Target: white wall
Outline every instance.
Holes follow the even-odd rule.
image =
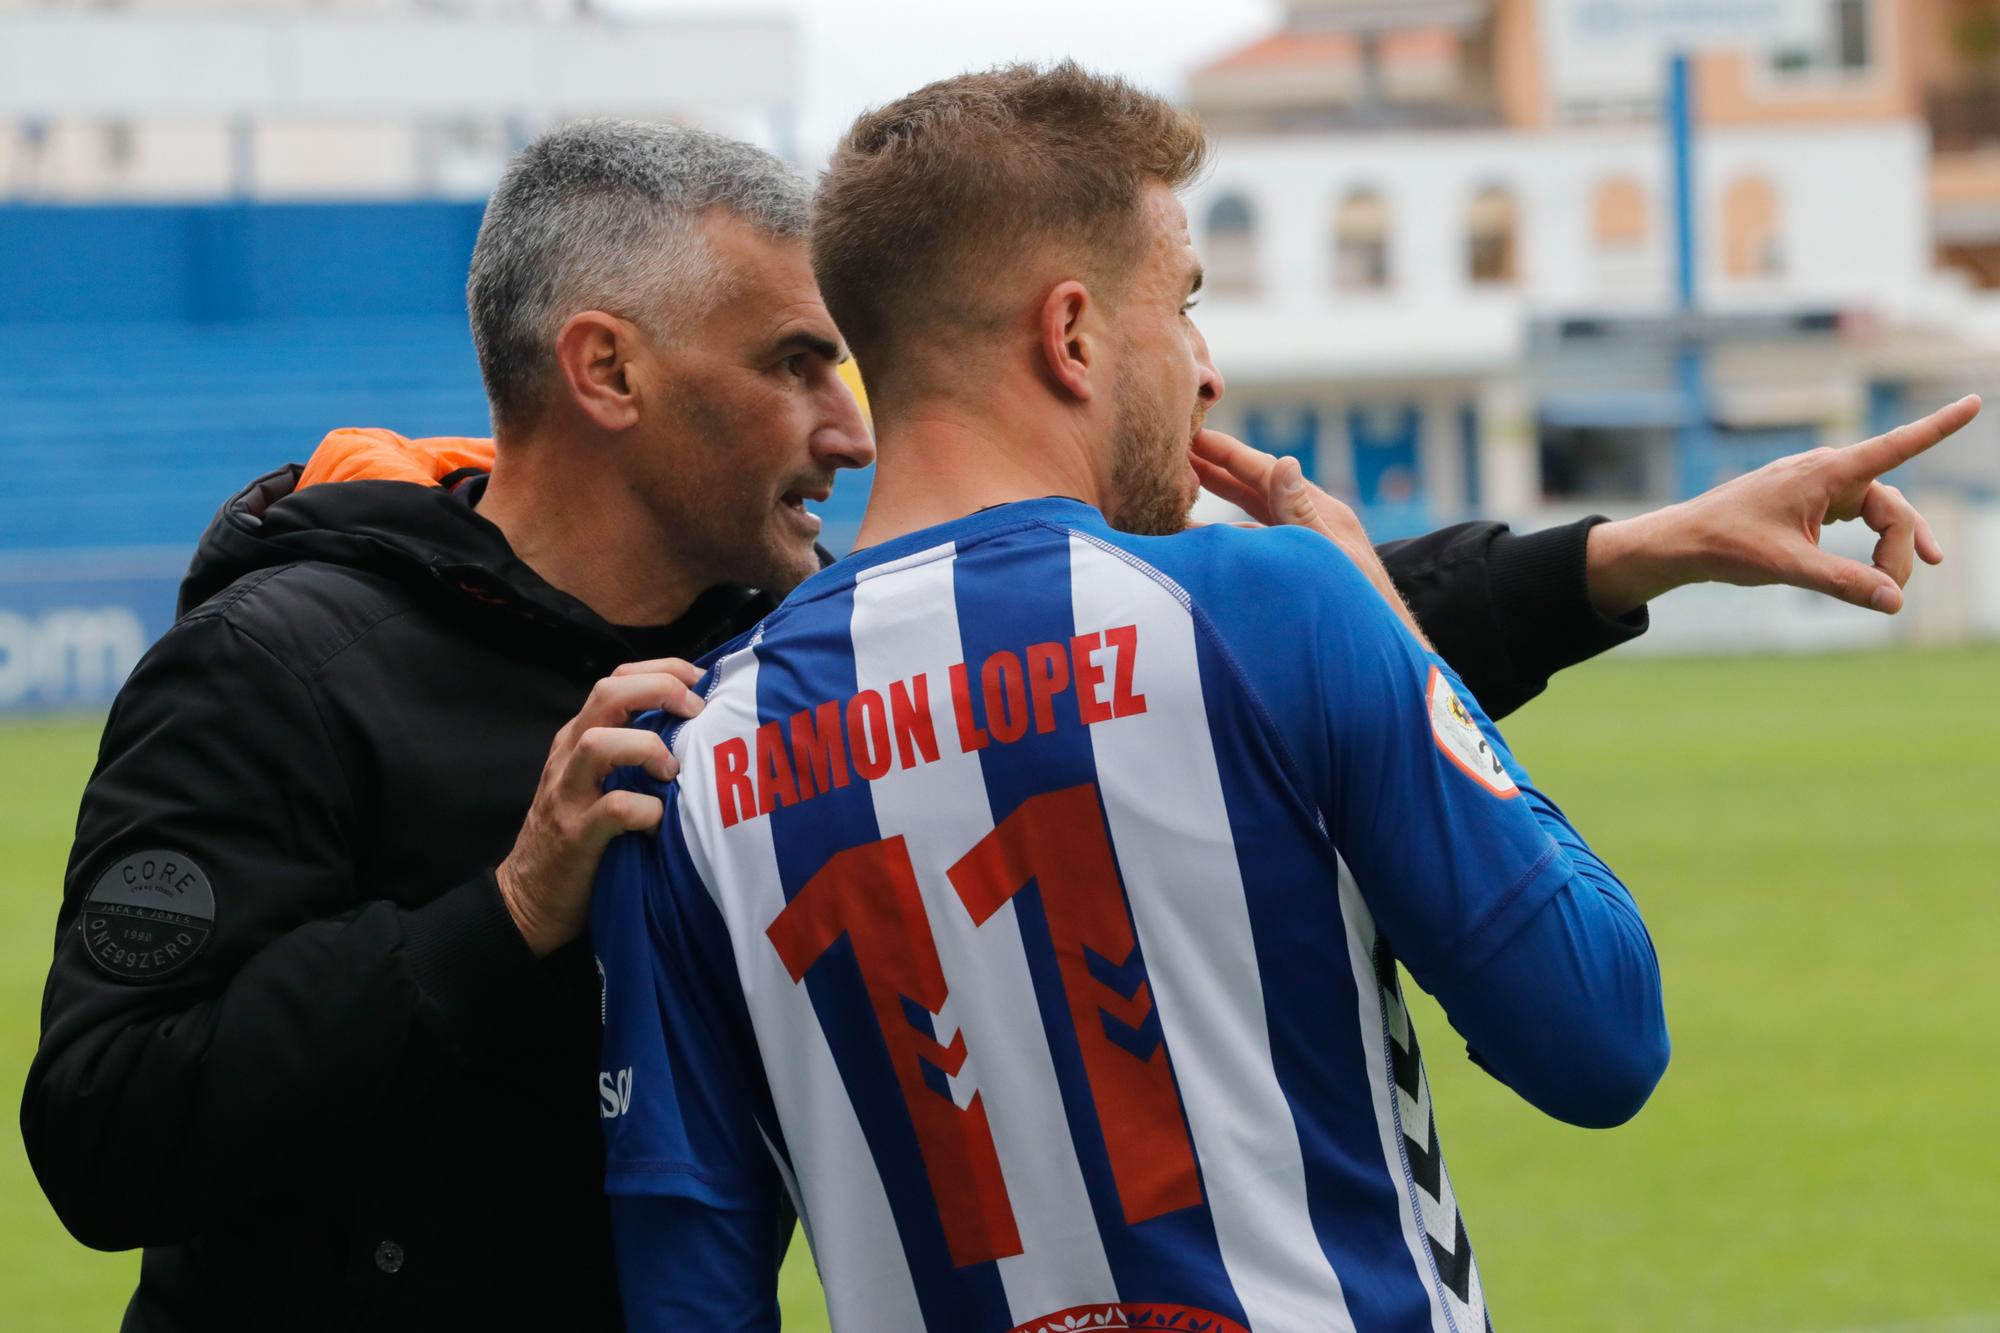
[[[1520,320],[1529,312],[1666,307],[1672,263],[1665,145],[1650,127],[1581,127],[1538,132],[1500,130],[1226,138],[1218,141],[1216,168],[1186,201],[1199,250],[1209,207],[1226,192],[1247,195],[1256,218],[1259,294],[1249,298],[1209,297],[1199,318],[1212,343],[1246,375],[1286,375],[1343,364],[1332,349],[1353,353],[1374,369],[1477,369],[1509,363],[1518,356]],[[1895,310],[1919,303],[1931,284],[1924,134],[1915,122],[1706,131],[1697,157],[1703,301],[1713,309],[1857,305]],[[1728,183],[1746,172],[1766,175],[1779,191],[1786,272],[1773,281],[1732,281],[1723,272],[1720,209]],[[1358,186],[1378,191],[1392,207],[1391,286],[1379,292],[1340,292],[1334,288],[1334,214],[1340,200]],[[1508,188],[1517,201],[1520,284],[1512,291],[1473,287],[1467,269],[1466,213],[1475,194],[1492,184]],[[1637,274],[1610,274],[1591,234],[1595,193],[1600,183],[1622,175],[1636,180],[1647,193],[1655,222]]]

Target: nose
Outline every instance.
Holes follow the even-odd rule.
[[[874,440],[866,418],[854,394],[839,377],[829,376],[819,421],[811,440],[811,451],[816,462],[834,468],[865,468],[874,462],[876,453]]]
[[[1197,390],[1198,396],[1205,408],[1212,408],[1223,399],[1226,386],[1224,378],[1213,362],[1205,338],[1197,327],[1190,325],[1198,374]]]

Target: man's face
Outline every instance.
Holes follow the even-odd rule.
[[[648,412],[645,447],[636,451],[635,483],[658,515],[666,538],[699,576],[785,593],[819,568],[813,547],[821,522],[804,504],[827,498],[837,469],[868,466],[875,449],[854,396],[835,371],[846,353],[813,279],[804,242],[771,237],[731,217],[714,216],[705,224],[721,287],[713,308],[674,345],[655,350],[653,371],[668,387],[661,409]]]
[[[1150,243],[1114,313],[1117,370],[1113,386],[1112,504],[1107,517],[1118,529],[1149,536],[1182,531],[1200,484],[1188,460],[1191,441],[1210,407],[1221,398],[1224,383],[1209,359],[1206,344],[1188,315],[1202,279],[1182,206],[1167,186],[1149,184],[1145,198]]]

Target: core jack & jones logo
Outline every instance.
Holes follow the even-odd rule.
[[[186,854],[165,849],[131,854],[114,863],[98,878],[82,907],[78,924],[87,954],[99,969],[120,980],[148,982],[171,975],[187,965],[204,947],[213,931],[215,900],[207,875]]]

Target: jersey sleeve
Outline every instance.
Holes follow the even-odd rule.
[[[1476,700],[1442,658],[1423,649],[1349,559],[1325,539],[1298,528],[1237,534],[1241,558],[1223,563],[1238,594],[1219,603],[1218,627],[1291,752],[1306,787],[1380,931],[1421,984],[1477,968],[1568,881],[1575,869],[1550,828],[1568,826],[1533,786]]]
[[[631,1333],[682,1333],[690,1329],[726,1329],[738,1333],[776,1333],[782,1327],[776,1281],[795,1220],[788,1211],[779,1216],[712,1208],[684,1198],[653,1194],[613,1196],[609,1201],[624,1326]]]
[[[766,1121],[761,1072],[741,1010],[732,1012],[731,954],[719,920],[703,921],[706,892],[690,862],[677,824],[677,797],[671,787],[651,787],[666,800],[666,815],[659,835],[629,834],[613,840],[600,866],[592,904],[591,934],[603,985],[603,1043],[596,1092],[605,1145],[607,1192],[613,1196],[676,1196],[714,1209],[774,1213],[783,1207],[781,1185],[759,1126]]]

